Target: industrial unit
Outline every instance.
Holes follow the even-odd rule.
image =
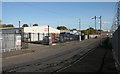
[[[55,41],[55,37],[59,37],[60,31],[59,29],[58,31],[58,29],[46,26],[33,26],[31,27],[24,27],[24,33],[28,33],[29,34],[28,38],[29,36],[29,40],[30,42],[35,41],[43,41],[44,37],[49,35],[51,38],[53,43]]]
[[[23,28],[1,28],[0,31],[0,52],[7,52],[15,50],[21,50],[22,47],[23,49],[26,44],[23,43],[23,39],[24,41],[23,36],[24,38],[23,33]]]

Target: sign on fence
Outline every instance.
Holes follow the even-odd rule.
[[[16,45],[21,45],[21,36],[16,36]]]

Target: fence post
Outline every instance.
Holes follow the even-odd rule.
[[[38,42],[39,40],[39,32],[38,34]]]

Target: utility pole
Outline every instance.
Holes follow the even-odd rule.
[[[50,44],[50,40],[49,37],[50,39],[49,28],[49,24],[48,26],[48,44]]]
[[[21,21],[19,21],[19,29],[20,27]]]
[[[101,21],[102,16],[98,17],[100,18],[100,43],[102,46],[102,28],[101,30],[102,26],[102,19]]]
[[[79,41],[81,41],[81,19],[79,19],[79,33],[80,31],[79,36]]]
[[[100,20],[100,43],[102,46],[102,22],[101,18],[102,20],[102,16],[97,17],[96,15],[94,18],[91,19],[95,19],[95,31],[96,29],[96,19],[99,18]]]
[[[95,16],[91,19],[95,19],[95,31],[96,29],[96,21],[97,17]]]
[[[95,17],[95,31],[96,29],[96,15]]]
[[[81,20],[79,18],[79,32],[81,29]]]

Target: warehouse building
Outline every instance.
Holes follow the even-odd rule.
[[[28,38],[29,36],[29,40],[30,42],[37,41],[43,41],[44,37],[48,36],[48,34],[51,38],[52,42],[55,42],[55,37],[59,37],[60,31],[59,29],[58,31],[58,29],[46,26],[34,26],[30,27],[24,27],[24,33],[25,33],[29,34]]]

